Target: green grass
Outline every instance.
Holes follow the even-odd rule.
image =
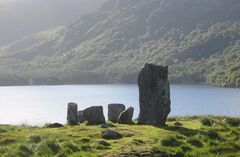
[[[222,117],[207,116],[203,117],[176,117],[176,119],[168,121],[166,126],[161,127],[142,125],[120,125],[116,124],[116,127],[110,128],[122,134],[123,138],[115,140],[104,140],[101,133],[104,129],[99,126],[89,126],[85,125],[71,126],[66,125],[62,128],[52,128],[24,126],[20,126],[0,125],[0,157],[72,157],[91,157],[108,156],[112,155],[119,156],[123,154],[128,156],[132,155],[139,156],[142,154],[159,155],[166,155],[170,157],[180,157],[185,156],[189,157],[200,156],[205,156],[210,157],[218,155],[220,157],[225,157],[232,156],[236,157],[240,156],[239,152],[240,148],[240,127],[226,121],[227,117]],[[206,125],[201,121],[204,119],[209,119],[213,122],[212,125]],[[181,126],[174,126],[176,121],[184,125]]]

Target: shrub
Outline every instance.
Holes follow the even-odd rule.
[[[188,143],[196,147],[202,147],[203,145],[201,141],[195,138],[190,138],[192,139],[187,140],[187,144]]]
[[[41,137],[37,135],[32,135],[28,137],[28,141],[31,143],[37,143],[41,142]]]
[[[47,145],[53,153],[53,154],[57,154],[60,148],[54,141],[49,141],[48,140]]]
[[[14,139],[5,139],[2,141],[0,141],[0,145],[6,145],[11,144],[16,142],[16,140]]]
[[[238,118],[226,118],[225,121],[229,126],[236,127],[240,126],[240,119]]]
[[[181,150],[177,150],[179,151],[175,151],[177,152],[173,155],[170,156],[174,157],[184,157],[184,152],[181,151]]]
[[[73,152],[81,151],[80,150],[77,146],[70,142],[68,142],[64,144],[64,147],[70,148],[69,149]]]
[[[171,146],[175,147],[176,146],[180,146],[180,142],[174,137],[170,136],[166,137],[165,138],[161,140],[161,144],[164,146]]]
[[[80,139],[81,142],[86,143],[90,142],[90,139],[85,137],[84,137]]]
[[[209,130],[208,132],[207,130],[207,135],[210,139],[219,140],[221,139],[221,135],[220,137],[219,133],[217,133],[217,132],[213,130]]]
[[[90,151],[91,150],[91,146],[88,144],[85,144],[81,145],[81,146],[80,150],[83,151]]]
[[[2,128],[0,128],[0,133],[4,133],[8,131],[7,130]]]
[[[181,147],[182,151],[185,152],[193,150],[190,148],[192,147],[186,146],[188,145],[184,145],[182,146]]]
[[[200,121],[202,125],[207,126],[212,126],[213,124],[213,120],[212,120],[208,118],[202,118]]]
[[[59,153],[60,147],[53,141],[44,141],[46,142],[42,142],[39,146],[38,144],[37,150],[37,154],[40,156],[51,156],[55,155]]]
[[[18,147],[19,153],[18,151],[19,156],[31,156],[33,153],[27,146],[21,145]]]

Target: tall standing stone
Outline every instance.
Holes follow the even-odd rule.
[[[114,122],[115,124],[118,120],[118,118],[121,112],[123,112],[125,110],[125,106],[122,104],[109,104],[108,107],[108,120]]]
[[[70,103],[68,104],[67,115],[67,120],[68,124],[73,125],[77,125],[78,123],[78,107],[76,103]]]
[[[171,110],[170,105],[171,104],[170,97],[170,90],[168,76],[168,67],[160,66],[152,64],[146,64],[144,68],[140,71],[138,78],[139,94],[140,108],[140,112],[138,122],[139,124],[160,125],[164,125]]]

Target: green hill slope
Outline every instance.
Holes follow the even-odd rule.
[[[9,45],[0,48],[0,85],[25,84],[69,84],[92,83],[103,83],[116,82],[131,83],[136,81],[136,77],[140,68],[147,62],[170,65],[170,78],[172,82],[187,83],[195,83],[206,82],[220,86],[236,87],[240,85],[240,1],[236,0],[200,0],[196,1],[188,0],[116,0],[107,0],[98,11],[81,17],[78,21],[69,25],[64,28],[58,28],[26,37]]]

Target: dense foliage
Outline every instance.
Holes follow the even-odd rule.
[[[9,45],[0,48],[0,85],[25,84],[69,84],[92,83],[105,83],[114,82],[131,83],[136,82],[137,75],[140,68],[147,62],[159,64],[169,65],[171,81],[179,83],[194,83],[207,82],[214,85],[232,87],[240,86],[240,0],[177,0],[107,0],[98,11],[84,16],[80,20],[65,27],[57,28],[26,37]]]

